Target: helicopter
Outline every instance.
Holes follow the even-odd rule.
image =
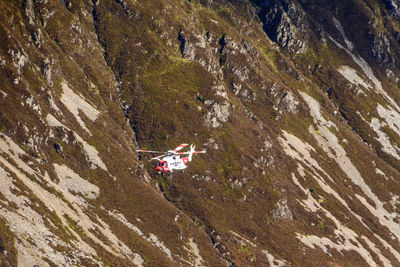
[[[150,153],[154,154],[161,153],[164,155],[157,156],[150,159],[159,161],[158,162],[156,169],[159,174],[171,173],[175,170],[180,170],[182,171],[187,168],[187,163],[191,161],[193,154],[207,153],[205,150],[199,151],[195,151],[195,145],[190,145],[190,150],[186,152],[178,152],[190,144],[181,144],[173,150],[169,150],[166,152],[155,151],[149,150],[136,150],[136,152],[143,153]],[[188,157],[184,157],[181,155],[188,155]]]

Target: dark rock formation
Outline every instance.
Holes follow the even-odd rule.
[[[271,40],[278,43],[281,47],[286,48],[291,52],[302,53],[306,51],[307,47],[307,36],[308,22],[303,9],[296,1],[280,0],[275,0],[271,1],[264,1],[257,3],[260,5],[259,16],[264,25],[264,29]]]
[[[193,60],[195,56],[195,50],[193,46],[188,40],[185,36],[185,33],[182,31],[180,31],[178,35],[178,39],[180,42],[180,50],[183,58],[190,60]]]
[[[390,15],[399,20],[400,20],[400,1],[398,0],[384,0],[386,7],[389,11]]]
[[[393,58],[391,55],[390,44],[384,33],[377,33],[369,32],[368,37],[370,41],[371,48],[371,52],[378,62],[391,65],[392,67],[394,63],[395,63]]]

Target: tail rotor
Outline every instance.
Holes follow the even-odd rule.
[[[193,154],[195,151],[195,146],[196,145],[192,144],[191,143],[190,148],[188,159],[190,162],[192,159]]]

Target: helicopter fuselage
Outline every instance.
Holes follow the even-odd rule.
[[[172,172],[175,170],[183,170],[187,168],[187,165],[186,165],[189,161],[189,159],[185,157],[177,156],[179,155],[175,155],[173,156],[168,156],[159,161],[157,166],[156,168],[157,172],[161,174],[164,173]]]
[[[170,150],[166,152],[163,152],[151,150],[145,150],[141,149],[135,151],[144,153],[161,154],[150,159],[159,161],[158,162],[156,169],[159,174],[170,173],[176,170],[183,170],[187,168],[187,163],[193,160],[192,159],[193,154],[206,153],[206,150],[199,151],[195,151],[195,144],[190,145],[190,150],[185,152],[178,152],[189,145],[187,144],[181,144],[173,150]],[[180,155],[188,155],[188,157],[184,157]]]

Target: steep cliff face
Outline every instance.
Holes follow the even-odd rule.
[[[0,88],[0,259],[3,265],[34,266],[111,265],[135,266],[249,266],[324,265],[387,266],[400,264],[400,226],[399,222],[400,170],[399,44],[400,40],[398,2],[391,1],[251,0],[219,1],[176,0],[101,0],[85,1],[25,0],[0,3],[0,72],[2,84]],[[157,175],[148,156],[135,153],[138,148],[168,150],[181,143],[193,143],[207,150],[206,155],[197,155],[186,171],[165,176]]]

